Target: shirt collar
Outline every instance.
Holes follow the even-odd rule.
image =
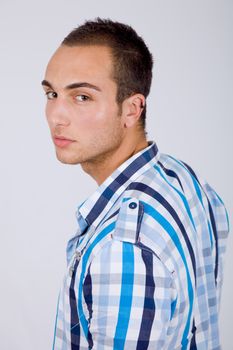
[[[148,147],[147,147],[134,155],[118,167],[96,190],[85,202],[81,204],[76,213],[77,218],[79,225],[84,219],[88,226],[94,225],[96,228],[109,211],[113,205],[120,196],[127,188],[131,182],[135,181],[140,175],[150,168],[151,164],[157,162],[159,156],[159,152],[157,146],[154,142],[148,142]]]

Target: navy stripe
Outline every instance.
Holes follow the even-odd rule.
[[[211,224],[215,240],[216,257],[215,258],[215,284],[217,284],[218,268],[218,259],[219,261],[218,252],[218,238],[217,233],[216,224],[213,212],[208,196],[206,195],[207,200],[208,204],[208,208],[210,217]],[[204,192],[205,192],[198,179],[195,173],[191,167],[185,163],[183,161],[183,163],[187,168],[196,180],[201,188],[202,188]]]
[[[142,258],[144,262],[146,270],[146,275],[145,294],[143,312],[141,324],[140,329],[136,350],[145,350],[148,348],[149,344],[151,331],[155,315],[155,304],[154,300],[155,284],[153,276],[153,254],[145,249],[141,251]]]
[[[104,209],[117,190],[129,180],[133,175],[135,173],[152,159],[155,157],[158,151],[156,144],[154,144],[151,148],[142,153],[140,157],[136,158],[124,171],[124,172],[118,175],[114,180],[103,192],[100,197],[97,201],[89,214],[87,215],[86,220],[90,226],[92,224]]]
[[[93,306],[92,308],[93,303],[92,294],[92,282],[90,272],[90,266],[83,284],[83,289],[84,297],[87,307],[89,314],[88,323],[90,324],[93,312]],[[90,350],[93,346],[93,341],[91,331],[90,333],[90,328],[88,328],[87,340],[89,345]]]
[[[217,285],[218,268],[218,241],[216,225],[212,208],[208,199],[208,205],[210,217],[211,223],[212,226],[215,239],[216,256],[215,259],[215,284]]]
[[[173,170],[165,168],[165,167],[159,160],[158,163],[167,175],[171,177],[176,178],[179,183],[180,186],[183,192],[184,192],[182,184],[178,176]]]
[[[167,209],[167,210],[171,215],[177,224],[181,231],[187,246],[190,256],[192,263],[195,279],[195,284],[196,282],[196,264],[194,252],[188,236],[186,231],[181,221],[180,220],[178,215],[174,209],[161,194],[150,187],[142,183],[134,182],[129,185],[129,189],[133,189],[141,191],[147,194],[158,201],[163,207]]]
[[[196,331],[195,320],[193,320],[193,324],[192,331],[193,334],[190,345],[190,350],[197,350],[196,339]]]
[[[71,312],[71,320],[70,324],[71,330],[71,350],[79,350],[80,348],[80,330],[79,319],[77,311],[77,305],[76,298],[74,290],[74,286],[75,280],[76,270],[78,265],[78,261],[76,259],[75,263],[70,286],[69,291],[69,297]]]
[[[175,245],[181,257],[185,267],[187,279],[188,288],[189,304],[189,310],[187,320],[182,339],[181,343],[182,345],[182,350],[186,350],[187,349],[188,341],[188,337],[190,326],[192,312],[193,308],[194,294],[192,283],[190,276],[190,269],[187,263],[185,253],[184,255],[183,247],[178,236],[176,231],[166,218],[162,215],[153,207],[145,202],[141,202],[143,203],[145,212],[153,218],[163,227],[166,232],[170,237]]]
[[[118,214],[120,210],[120,208],[118,209],[104,221],[103,224],[100,225],[103,225],[108,221]]]
[[[84,276],[86,271],[89,258],[95,246],[107,235],[113,230],[115,229],[115,222],[113,222],[106,227],[100,232],[98,234],[95,239],[88,247],[84,252],[82,260],[82,269],[78,283],[79,283],[78,290],[78,304],[79,314],[84,316],[83,303],[82,304],[83,288],[83,284]],[[80,319],[80,323],[84,332],[84,333],[87,338],[88,330],[88,322],[85,317],[81,317]]]
[[[139,202],[138,218],[137,223],[136,239],[136,243],[138,241],[140,233],[141,225],[143,217],[144,212],[144,208],[142,204],[142,203]]]

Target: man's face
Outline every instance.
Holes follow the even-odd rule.
[[[112,62],[110,51],[107,47],[99,46],[78,46],[74,47],[62,46],[55,52],[48,65],[45,76],[45,80],[42,83],[47,96],[46,114],[53,141],[55,145],[57,158],[64,163],[72,164],[101,161],[110,156],[118,149],[122,142],[124,133],[124,128],[122,119],[119,115],[119,107],[116,101],[117,85],[111,78],[112,72]]]

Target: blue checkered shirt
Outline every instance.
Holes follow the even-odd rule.
[[[219,307],[223,273],[223,261],[229,229],[227,214],[222,201],[216,193],[205,181],[201,180],[187,164],[168,155],[160,154],[155,143],[149,143],[148,147],[133,156],[121,165],[95,192],[92,196],[81,205],[77,211],[78,231],[70,240],[67,247],[67,270],[59,296],[53,349],[60,350],[96,349],[101,350],[113,349],[162,350],[194,349],[203,350],[220,350],[219,329]]]

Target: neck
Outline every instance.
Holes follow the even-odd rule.
[[[109,154],[106,154],[103,158],[90,161],[81,164],[83,170],[87,173],[96,181],[99,186],[124,162],[135,154],[148,146],[148,142],[144,136],[139,139],[134,142],[135,143],[129,142],[125,142],[121,144],[119,148]]]

